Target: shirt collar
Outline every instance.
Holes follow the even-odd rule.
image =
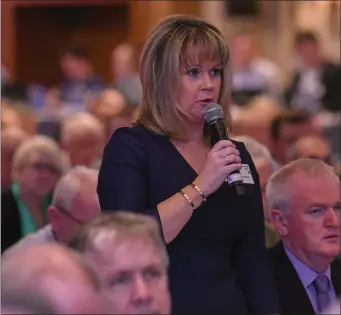
[[[326,275],[331,282],[331,276],[330,265],[323,273],[319,274],[313,270],[302,261],[298,258],[288,249],[284,246],[285,251],[289,259],[293,265],[301,281],[305,288],[306,288],[315,280],[317,276],[322,275]]]

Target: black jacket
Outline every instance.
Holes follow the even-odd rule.
[[[308,295],[295,269],[286,253],[282,242],[281,241],[268,250],[271,262],[277,288],[281,312],[281,314],[314,314],[315,312]],[[331,263],[331,278],[337,295],[340,296],[341,286],[341,264],[340,260],[336,259]]]

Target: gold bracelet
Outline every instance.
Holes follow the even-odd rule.
[[[198,193],[199,193],[203,200],[203,203],[206,202],[206,197],[203,193],[198,186],[193,183],[191,183],[191,186],[195,189],[196,189]]]
[[[183,196],[184,196],[191,206],[192,206],[193,210],[195,210],[195,206],[191,199],[190,199],[188,195],[181,190],[178,192]]]

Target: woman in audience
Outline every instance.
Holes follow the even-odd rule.
[[[152,215],[159,221],[170,257],[169,280],[173,303],[172,313],[245,313],[272,314],[278,311],[274,285],[269,266],[264,241],[264,221],[259,178],[251,158],[244,145],[226,140],[220,141],[212,148],[209,144],[209,135],[203,117],[204,107],[210,103],[221,103],[227,118],[226,124],[230,124],[228,73],[230,69],[228,49],[221,33],[212,25],[202,20],[182,15],[176,15],[166,19],[156,26],[145,43],[140,62],[140,73],[143,91],[143,99],[137,125],[131,128],[121,128],[116,131],[105,149],[99,176],[98,193],[102,211],[117,211],[123,209]],[[224,181],[230,173],[241,168],[241,163],[249,165],[253,184],[244,184],[247,196],[241,197]]]
[[[47,223],[47,209],[51,201],[51,194],[57,182],[62,174],[66,171],[68,164],[65,155],[54,141],[49,138],[42,136],[34,136],[21,144],[16,151],[14,155],[12,167],[12,175],[13,183],[9,189],[2,192],[1,199],[1,217],[2,221],[1,238],[1,250],[2,252],[21,238],[27,234],[35,232]]]

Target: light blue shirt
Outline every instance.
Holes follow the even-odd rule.
[[[295,269],[306,291],[309,298],[314,309],[316,314],[319,314],[319,309],[317,303],[317,294],[315,289],[313,283],[317,276],[322,275],[326,275],[330,282],[330,287],[329,296],[331,303],[338,302],[334,287],[331,280],[331,274],[330,265],[323,273],[319,274],[317,273],[308,266],[302,261],[299,259],[285,247],[284,248],[286,253],[288,257]]]

